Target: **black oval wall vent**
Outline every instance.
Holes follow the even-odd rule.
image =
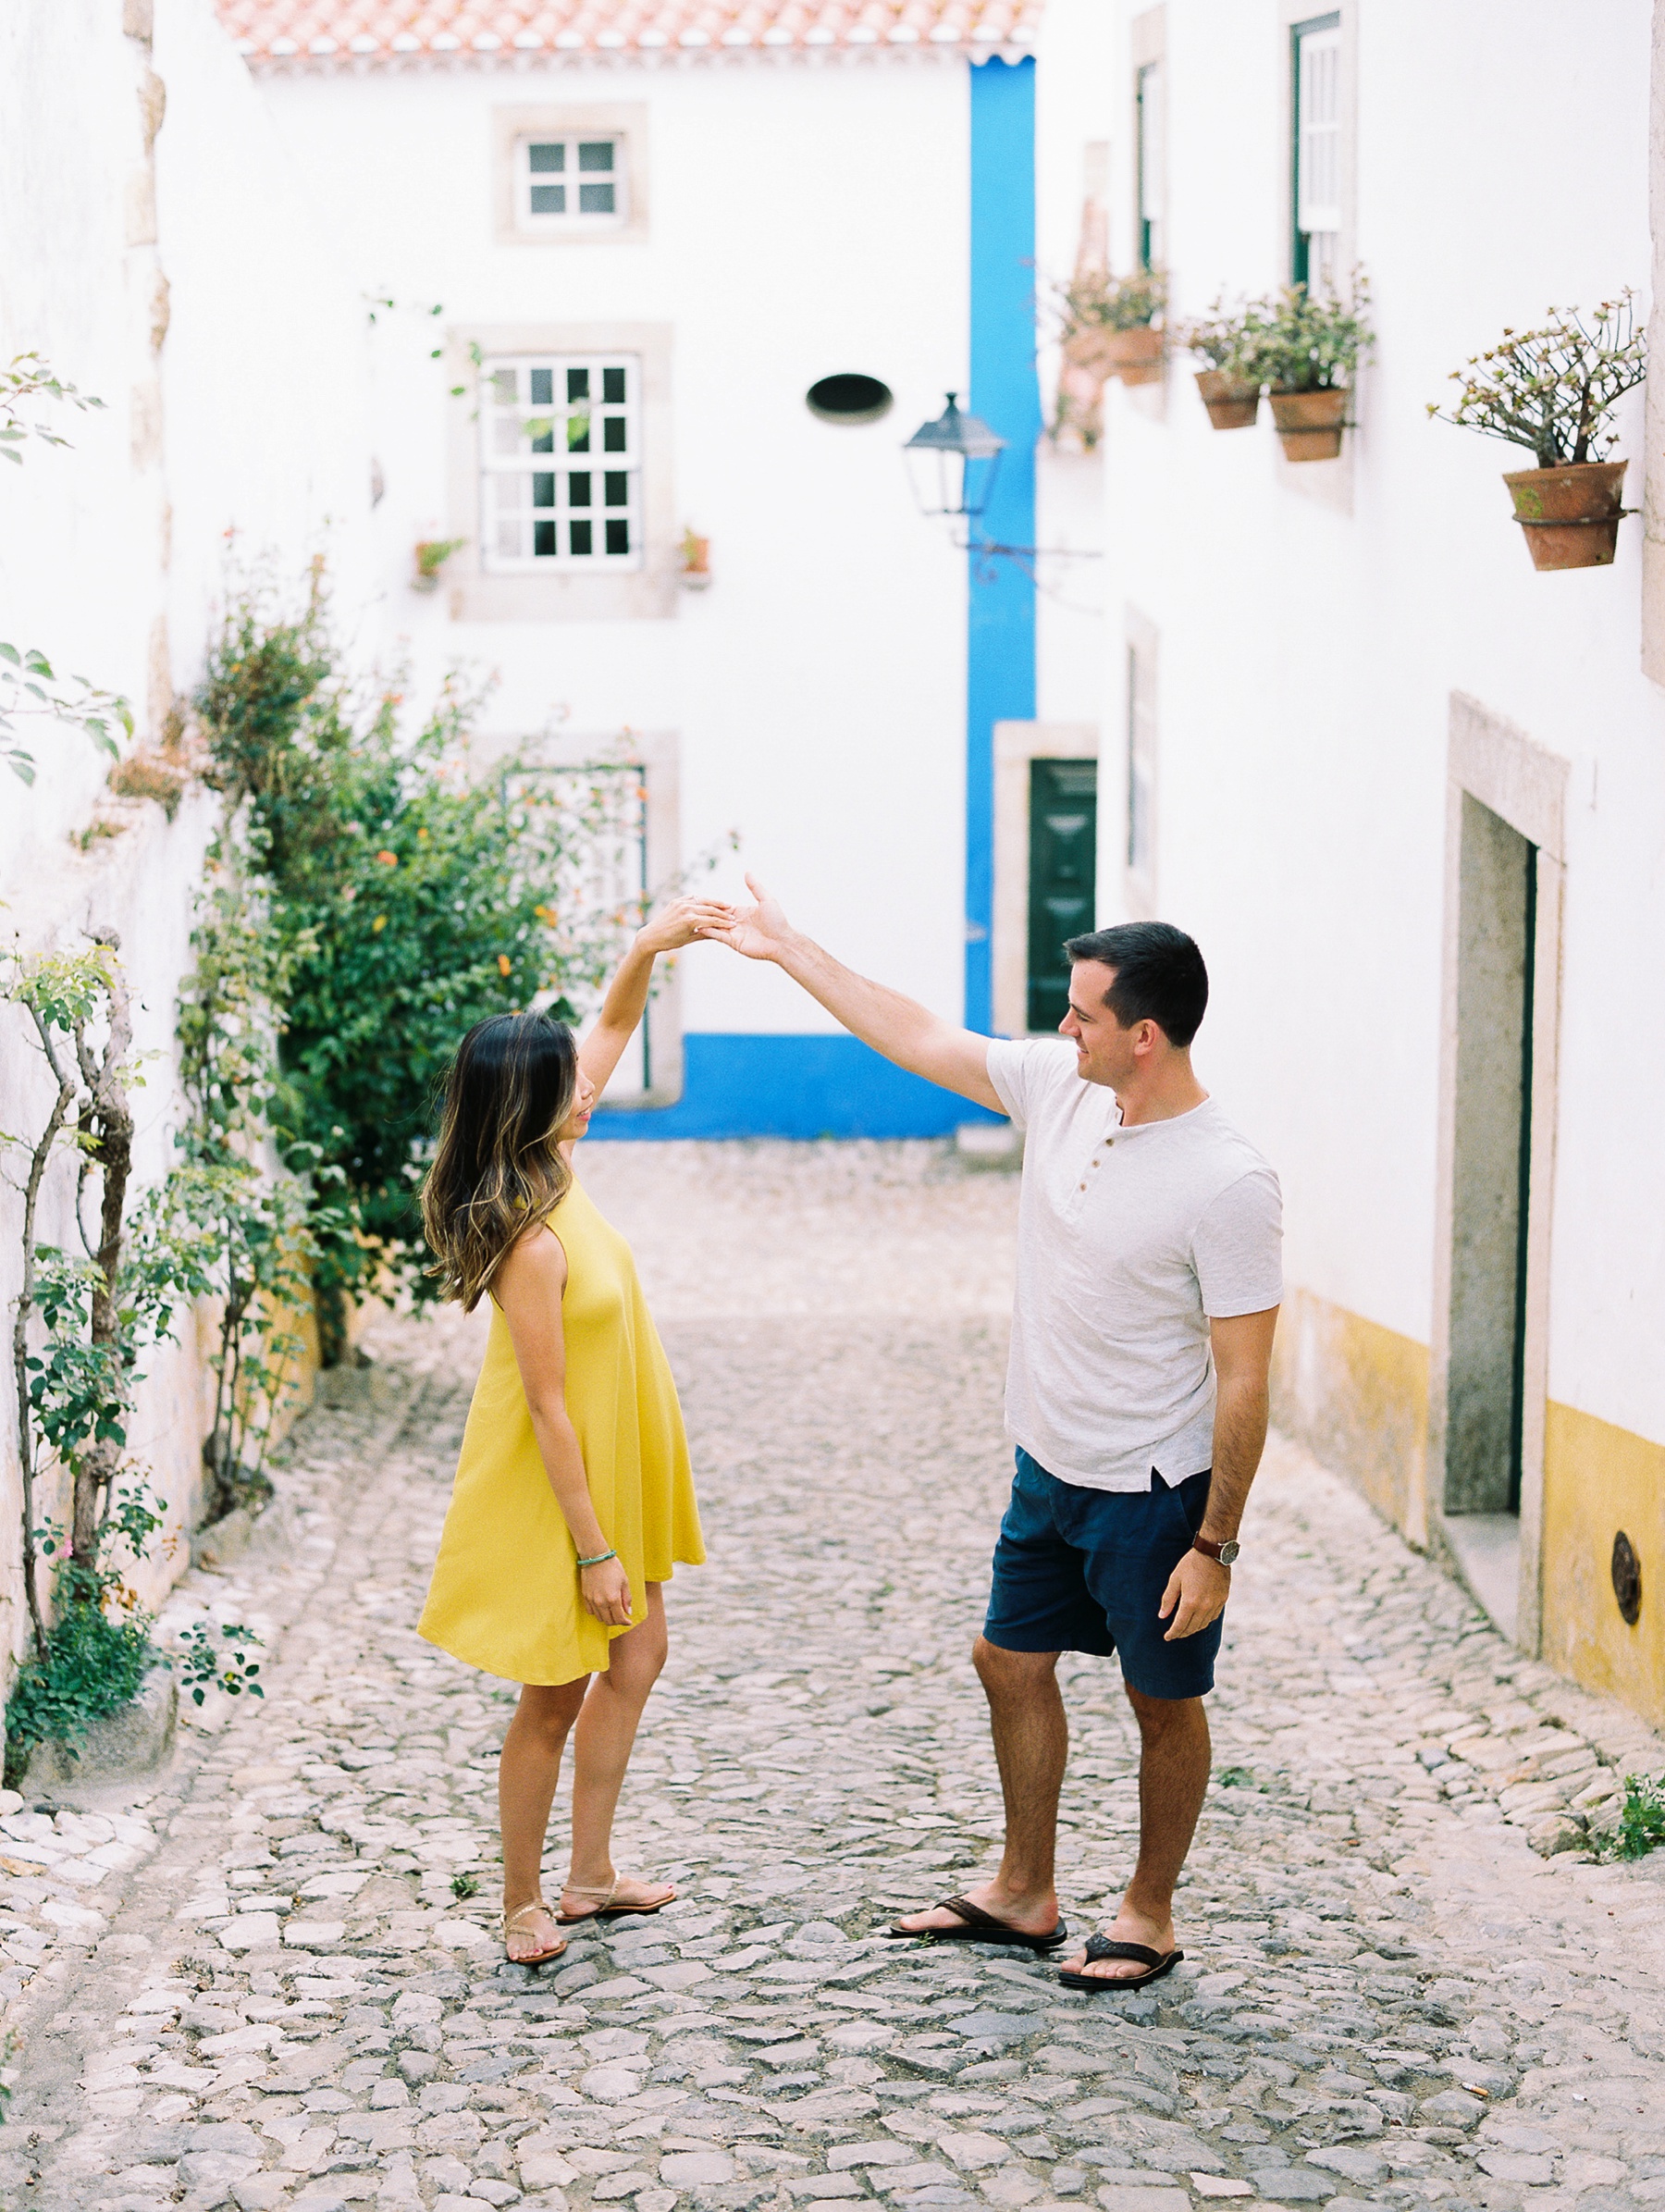
[[[811,386],[806,395],[806,404],[812,414],[824,421],[845,426],[876,421],[888,413],[894,402],[890,389],[876,377],[856,373],[839,373],[822,378]]]

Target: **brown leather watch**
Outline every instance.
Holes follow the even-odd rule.
[[[1240,1544],[1235,1539],[1216,1541],[1197,1535],[1193,1539],[1192,1548],[1228,1569],[1240,1554]]]

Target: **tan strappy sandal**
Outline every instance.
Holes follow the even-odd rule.
[[[508,1936],[528,1914],[542,1911],[556,1919],[560,1919],[542,1898],[536,1898],[503,1917],[503,1933],[506,1955],[510,1963],[536,1966],[561,1956],[567,1948],[566,1939],[561,1939],[552,1946],[517,1959],[508,1949]]]
[[[607,1889],[569,1883],[563,1885],[563,1893],[594,1897],[600,1900],[596,1906],[583,1912],[572,1914],[558,1911],[554,1916],[559,1925],[569,1926],[592,1920],[631,1916],[650,1917],[676,1899],[677,1894],[673,1886],[666,1885],[671,1894],[651,1904],[644,1904],[616,1901],[618,1881],[617,1877]]]

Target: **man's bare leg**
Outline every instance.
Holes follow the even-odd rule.
[[[966,1889],[964,1896],[993,1916],[1027,1932],[1046,1935],[1058,1924],[1054,1860],[1057,1806],[1067,1757],[1067,1723],[1055,1673],[1059,1653],[1016,1653],[978,1637],[972,1659],[986,1693],[1005,1809],[1005,1838],[1001,1868],[993,1881]],[[896,1925],[912,1933],[965,1926],[954,1912],[935,1908],[906,1916]]]
[[[1141,1944],[1165,1954],[1177,1947],[1172,1917],[1173,1890],[1187,1856],[1206,1792],[1211,1765],[1211,1738],[1202,1699],[1153,1699],[1128,1687],[1128,1693],[1141,1731],[1141,1753],[1140,1772],[1141,1842],[1138,1862],[1114,1923],[1105,1932],[1112,1940]],[[1064,1963],[1064,1971],[1112,1981],[1136,1978],[1147,1970],[1136,1961],[1124,1959],[1089,1961],[1080,1953]]]

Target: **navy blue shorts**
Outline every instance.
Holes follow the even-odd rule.
[[[1168,1578],[1202,1523],[1211,1473],[1201,1472],[1171,1489],[1153,1474],[1148,1492],[1109,1492],[1066,1483],[1052,1476],[1019,1447],[1012,1494],[993,1557],[992,1591],[983,1637],[1000,1649],[1031,1652],[1071,1650],[1119,1658],[1126,1683],[1149,1698],[1180,1699],[1206,1695],[1214,1687],[1214,1664],[1222,1639],[1223,1615],[1190,1637],[1168,1642],[1158,1610]]]

